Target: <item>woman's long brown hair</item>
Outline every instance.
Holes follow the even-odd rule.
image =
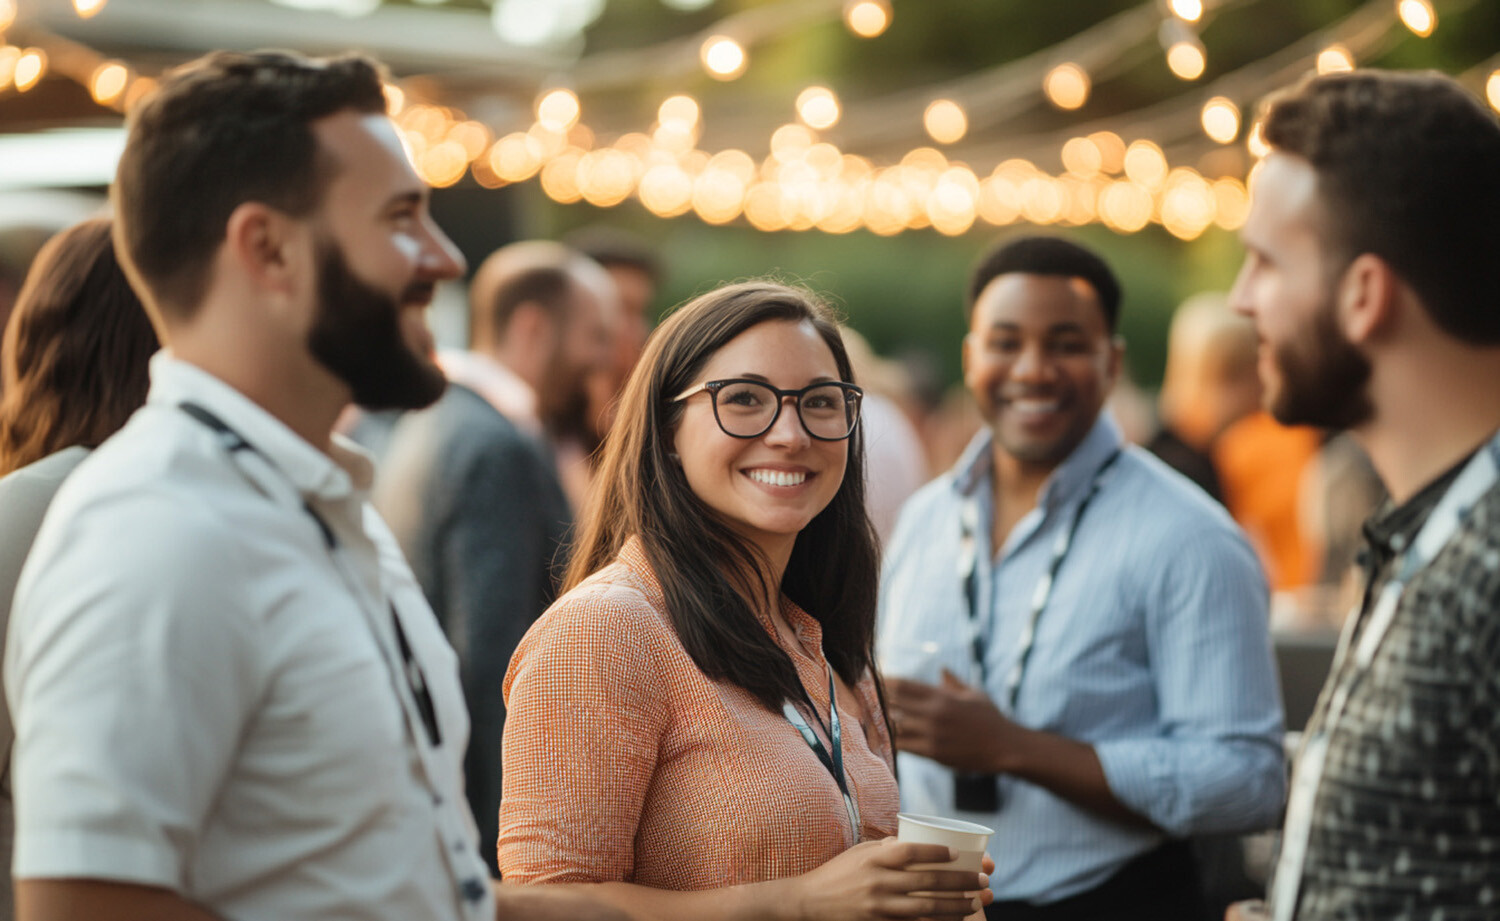
[[[827,307],[808,291],[769,282],[747,282],[724,287],[700,296],[677,310],[652,336],[623,393],[617,419],[604,444],[595,493],[581,518],[578,538],[564,585],[567,590],[612,561],[628,538],[637,534],[665,595],[668,618],[688,653],[706,677],[740,686],[775,713],[785,701],[807,699],[792,662],[765,630],[733,573],[764,573],[761,555],[692,492],[679,465],[671,458],[673,435],[684,408],[671,398],[689,387],[711,356],[740,333],[767,321],[811,322],[833,353],[841,380],[853,382],[852,370],[835,321]],[[831,501],[798,535],[779,589],[822,624],[825,655],[838,674],[851,686],[867,672],[875,675],[873,649],[878,573],[877,540],[865,508],[863,431],[858,428],[848,442],[848,462],[843,481]]]
[[[144,310],[115,259],[109,220],[90,220],[64,230],[47,242],[37,255],[20,292],[0,346],[0,476],[64,448],[79,445],[94,448],[120,428],[145,399],[148,387],[147,359],[158,349],[158,339]]]

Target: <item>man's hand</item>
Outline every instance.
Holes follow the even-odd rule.
[[[957,770],[990,773],[1005,772],[1009,760],[1008,755],[1024,742],[1026,730],[1003,715],[983,690],[965,684],[944,668],[940,686],[893,677],[884,680],[898,749],[928,758]]]
[[[630,921],[625,913],[588,895],[586,887],[567,885],[522,886],[495,882],[493,886],[496,902],[496,921]]]

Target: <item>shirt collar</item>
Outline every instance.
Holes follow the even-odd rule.
[[[353,442],[335,434],[326,454],[293,432],[289,427],[236,389],[198,366],[175,357],[165,348],[150,360],[150,403],[174,407],[184,402],[193,402],[213,413],[277,468],[304,497],[336,502],[368,489],[373,480],[374,466],[370,456]]]
[[[543,429],[538,414],[536,393],[520,376],[492,357],[478,352],[458,350],[443,350],[438,355],[438,363],[450,381],[464,386],[478,394],[498,412],[520,428],[534,435],[540,435]]]
[[[1404,550],[1416,536],[1430,514],[1472,458],[1471,452],[1398,507],[1389,500],[1364,524],[1364,535],[1378,563]]]
[[[1124,445],[1122,431],[1107,411],[1101,413],[1087,435],[1053,472],[1044,485],[1038,499],[1039,506],[1051,507],[1068,501],[1088,487],[1099,468]],[[953,489],[961,496],[971,497],[992,471],[994,431],[985,426],[966,447],[954,469]]]

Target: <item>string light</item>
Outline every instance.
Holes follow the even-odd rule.
[[[89,81],[90,93],[95,102],[102,106],[110,106],[120,100],[128,85],[129,71],[122,63],[115,61],[106,61],[98,66],[93,72]]]
[[[17,5],[16,0],[0,0],[0,32],[2,32],[10,27],[15,21],[17,14]]]
[[[1102,170],[1104,162],[1102,153],[1097,144],[1092,139],[1081,137],[1073,137],[1063,145],[1061,156],[1064,167],[1070,173],[1081,178],[1090,178],[1096,175]]]
[[[1171,0],[1170,7],[1173,13],[1182,20],[1195,23],[1201,18],[1203,11],[1203,5],[1201,0]]]
[[[35,86],[45,74],[47,67],[47,57],[44,51],[38,48],[28,48],[21,53],[14,66],[12,77],[16,89],[20,92],[26,92]]]
[[[1151,190],[1159,189],[1167,178],[1168,165],[1161,148],[1151,141],[1142,139],[1132,142],[1127,149],[1124,158],[1124,172],[1129,179],[1138,184]]]
[[[1063,63],[1051,69],[1044,79],[1044,91],[1050,101],[1059,108],[1066,110],[1074,110],[1080,108],[1087,100],[1091,87],[1089,76],[1081,67],[1073,63]]]
[[[741,75],[747,67],[747,56],[743,47],[733,39],[722,35],[716,35],[705,40],[700,51],[702,63],[710,75],[719,80],[732,80]]]
[[[701,112],[699,104],[690,96],[683,94],[679,94],[666,98],[658,108],[658,120],[659,124],[679,123],[691,126],[698,124]]]
[[[581,107],[578,97],[571,90],[559,88],[551,91],[542,96],[536,107],[537,122],[547,128],[559,132],[564,132],[577,123],[581,113]]]
[[[841,115],[840,106],[836,96],[830,89],[820,86],[812,86],[803,90],[797,97],[796,106],[800,119],[810,127],[819,130],[825,130],[837,123]]]
[[[886,0],[846,0],[844,7],[844,19],[847,26],[853,33],[863,38],[874,38],[883,33],[889,26],[893,17],[890,3]]]
[[[87,19],[92,17],[102,10],[108,0],[73,0],[72,4],[76,13],[80,18]]]
[[[1206,68],[1206,55],[1202,45],[1195,41],[1181,41],[1172,45],[1167,51],[1167,63],[1173,74],[1181,79],[1191,81],[1201,76]]]
[[[1319,74],[1326,74],[1350,72],[1356,68],[1352,55],[1346,47],[1340,44],[1333,44],[1325,48],[1317,55],[1316,68]]]
[[[1491,107],[1500,113],[1500,69],[1497,69],[1489,75],[1486,85],[1486,94]]]
[[[963,109],[956,102],[946,99],[939,99],[930,104],[925,111],[923,120],[926,131],[938,143],[951,144],[961,140],[967,132],[968,126],[967,117]]]
[[[1221,144],[1231,144],[1239,134],[1241,114],[1234,102],[1226,97],[1219,96],[1211,99],[1204,105],[1201,114],[1201,123],[1206,134],[1213,140]]]
[[[1109,174],[1118,174],[1124,169],[1124,159],[1127,149],[1125,143],[1116,133],[1109,131],[1099,131],[1089,135],[1087,139],[1093,143],[1100,151],[1102,163],[1101,168],[1102,172]]]
[[[1411,32],[1420,37],[1427,38],[1435,30],[1437,23],[1436,13],[1429,0],[1398,0],[1397,7],[1398,16]]]

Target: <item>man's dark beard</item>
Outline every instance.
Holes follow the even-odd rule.
[[[414,354],[404,340],[399,323],[400,303],[428,295],[429,282],[415,283],[403,292],[399,301],[362,282],[349,267],[339,246],[327,240],[319,242],[319,310],[307,340],[311,353],[321,364],[351,387],[354,403],[373,410],[422,408],[436,401],[446,387],[446,378],[436,365]]]
[[[1331,298],[1319,307],[1305,338],[1276,347],[1274,358],[1282,380],[1269,410],[1284,425],[1302,424],[1331,429],[1348,429],[1366,422],[1373,413],[1367,390],[1371,372],[1370,361],[1342,336],[1334,318],[1334,307]]]

